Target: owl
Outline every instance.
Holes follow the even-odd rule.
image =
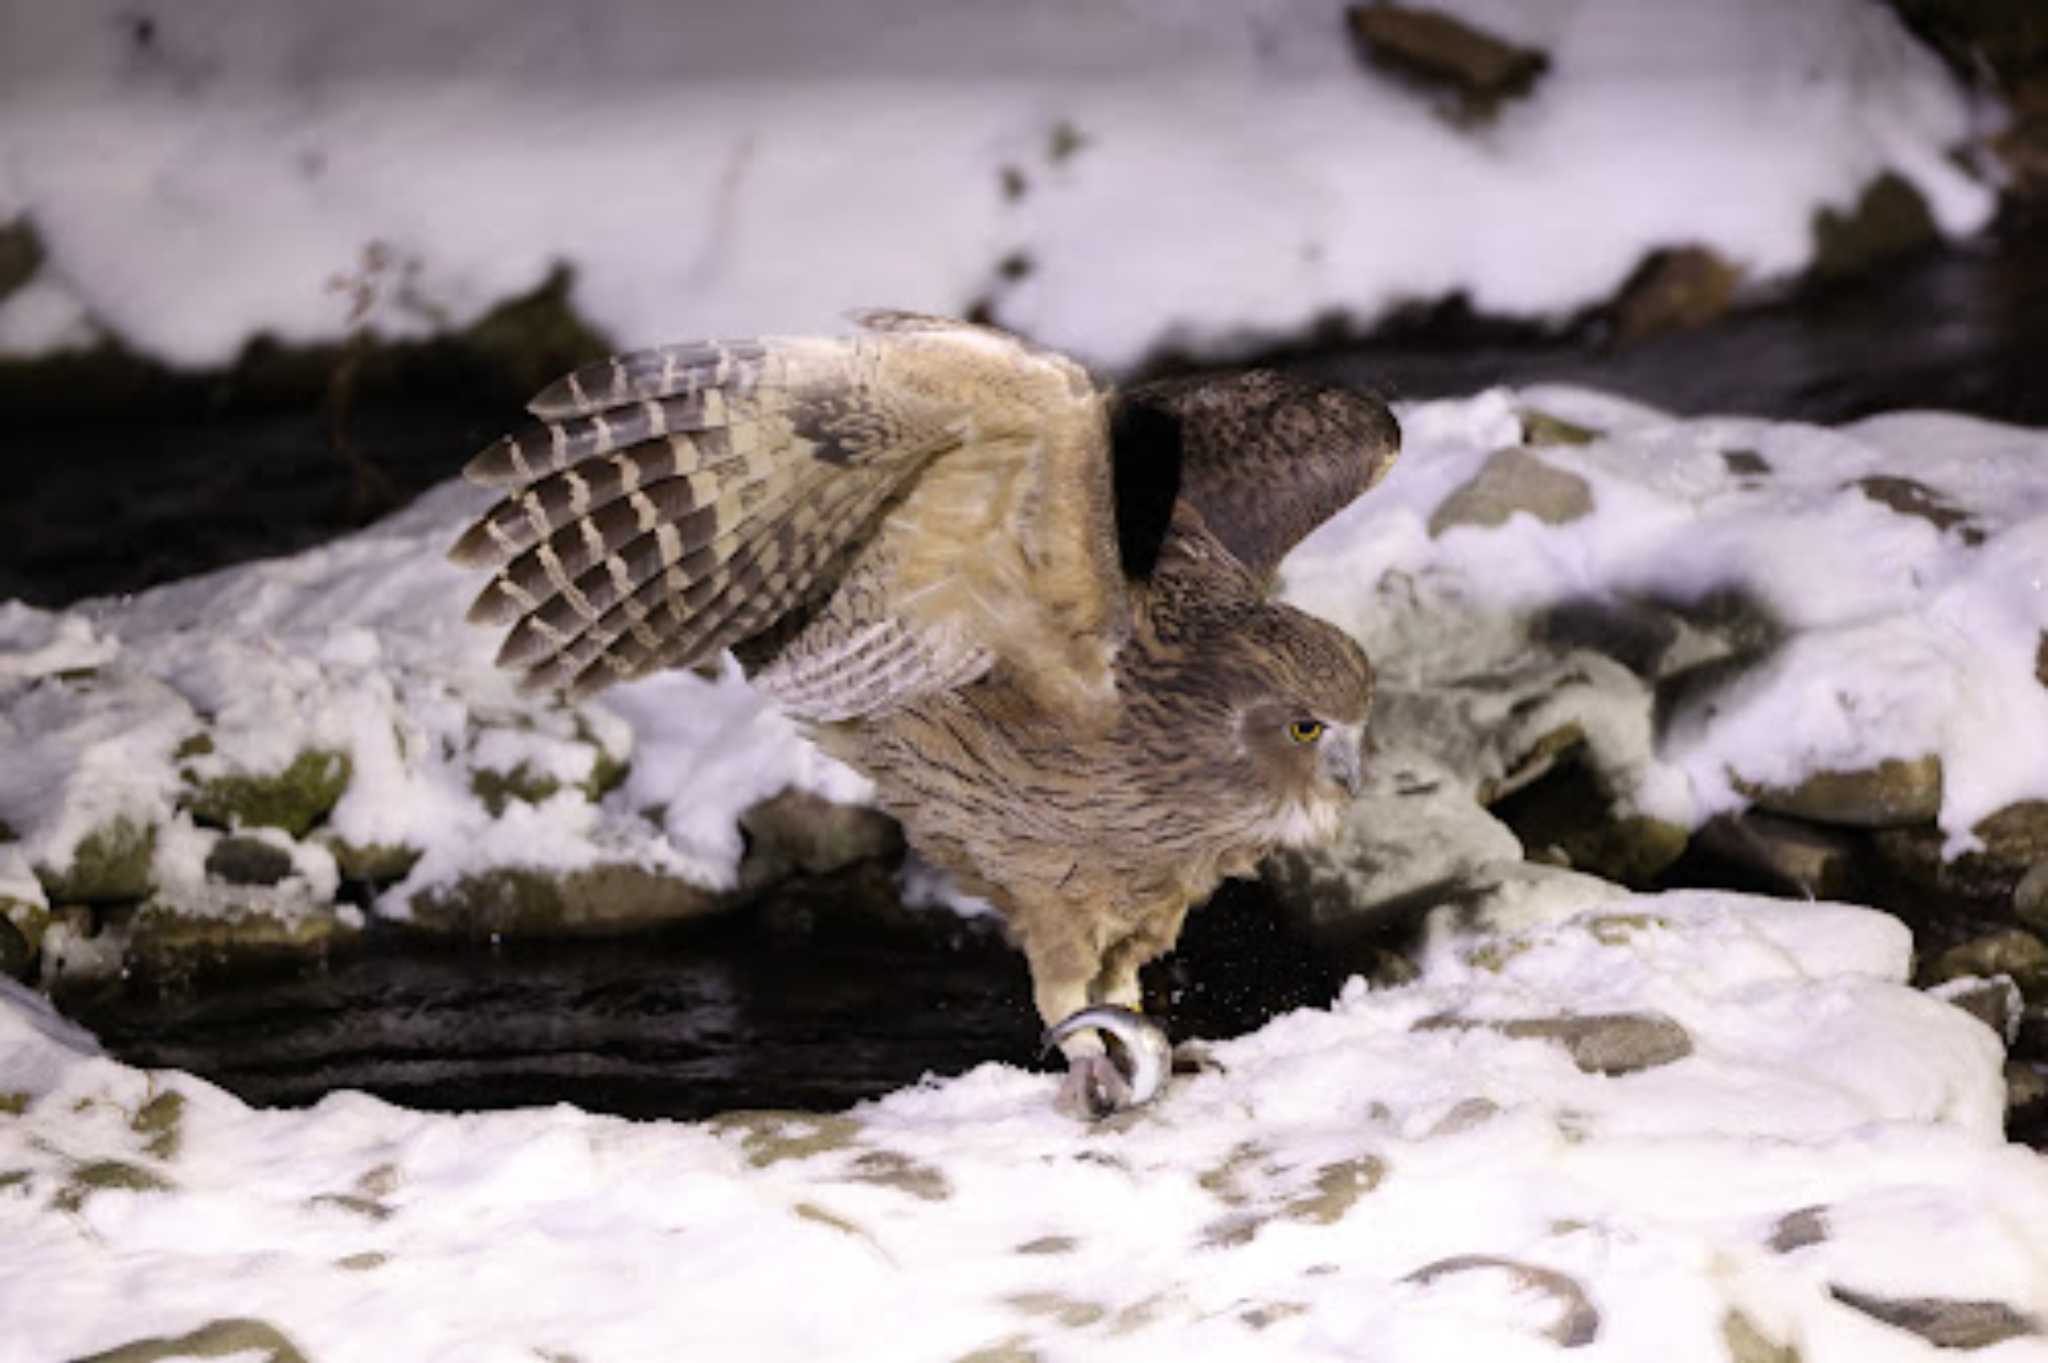
[[[993,328],[903,312],[864,313],[854,335],[696,342],[629,354],[570,373],[532,400],[533,424],[488,446],[464,471],[503,495],[451,548],[456,563],[492,571],[468,618],[507,629],[497,660],[531,688],[578,699],[663,668],[696,666],[730,648],[750,678],[828,752],[866,774],[914,848],[996,906],[1028,961],[1036,1006],[1068,1063],[1057,1105],[1093,1117],[1150,1099],[1161,1067],[1115,1061],[1160,1050],[1164,1034],[1138,1014],[1140,967],[1173,945],[1189,907],[1275,849],[1328,839],[1358,787],[1374,675],[1360,647],[1336,627],[1268,597],[1277,564],[1294,543],[1377,481],[1399,451],[1399,426],[1382,402],[1344,389],[1260,370],[1114,390],[1069,359]]]

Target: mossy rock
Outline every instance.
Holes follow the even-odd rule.
[[[424,891],[410,899],[412,923],[431,932],[473,937],[577,935],[656,925],[707,916],[729,906],[729,898],[679,877],[632,864],[608,864],[566,873],[506,866],[461,878],[453,884]]]
[[[151,874],[156,835],[155,827],[121,815],[96,828],[81,839],[68,866],[61,868],[38,866],[34,871],[50,903],[95,904],[133,903],[145,899],[155,889]]]
[[[569,784],[554,776],[533,771],[523,760],[509,771],[480,767],[473,770],[470,785],[473,792],[494,818],[501,815],[511,799],[537,805],[552,797],[567,785],[582,792],[593,805],[624,781],[630,770],[630,763],[614,757],[579,719],[577,730],[578,739],[589,744],[594,753],[591,771],[580,781]]]
[[[1734,785],[1758,806],[1775,813],[1825,824],[1850,827],[1889,828],[1929,822],[1941,811],[1943,779],[1940,757],[1930,754],[1913,759],[1886,759],[1870,768],[1852,771],[1816,771],[1791,788],[1765,786],[1737,778]]]
[[[319,955],[339,940],[351,938],[360,930],[346,923],[329,907],[306,908],[289,914],[253,908],[201,915],[186,913],[169,904],[151,903],[138,910],[130,921],[127,953],[130,960],[149,968],[175,970],[197,959],[222,959],[240,956],[294,956]]]
[[[198,822],[224,828],[264,826],[280,828],[295,838],[303,836],[327,816],[346,790],[352,775],[352,761],[346,753],[328,749],[307,749],[281,771],[266,775],[232,774],[195,781],[180,803]]]
[[[1938,232],[1924,198],[1909,180],[1888,170],[1870,182],[1847,214],[1823,207],[1814,216],[1815,257],[1811,272],[1819,278],[1837,278],[1862,272],[1901,255],[1930,245],[1938,239]]]
[[[358,844],[332,836],[320,840],[335,860],[342,879],[379,885],[393,883],[404,878],[422,856],[422,850],[405,844],[368,843]]]

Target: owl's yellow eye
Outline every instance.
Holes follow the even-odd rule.
[[[1296,742],[1302,744],[1312,743],[1319,739],[1325,729],[1325,725],[1320,721],[1309,719],[1292,721],[1288,727],[1289,736]]]

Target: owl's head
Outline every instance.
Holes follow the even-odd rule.
[[[1365,727],[1373,690],[1372,669],[1358,644],[1331,624],[1276,603],[1258,613],[1263,617],[1249,633],[1262,658],[1255,693],[1243,699],[1237,710],[1238,746],[1264,792],[1275,798],[1282,826],[1274,830],[1283,842],[1301,844],[1323,841],[1362,786]]]

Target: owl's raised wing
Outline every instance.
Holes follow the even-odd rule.
[[[685,344],[625,355],[566,375],[529,404],[539,424],[491,444],[465,468],[470,479],[508,491],[449,551],[456,563],[497,570],[469,612],[472,622],[512,625],[497,658],[534,689],[563,688],[574,698],[662,668],[689,666],[739,645],[758,681],[798,717],[823,722],[882,712],[914,696],[965,683],[1003,662],[1041,702],[1077,718],[1102,717],[1115,702],[1111,665],[1128,619],[1115,539],[1105,399],[1077,364],[991,329],[906,314],[873,313],[856,336],[767,338]]]

